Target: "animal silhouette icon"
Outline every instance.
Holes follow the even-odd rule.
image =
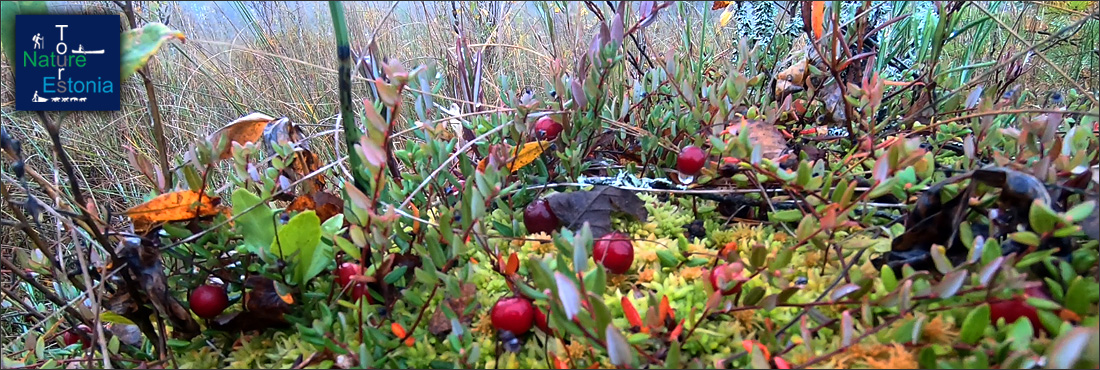
[[[70,97],[64,97],[60,100],[63,102],[68,102],[70,101]]]
[[[61,98],[59,97],[55,97],[51,98],[52,103],[53,102],[57,102],[61,100]]]
[[[80,98],[79,99],[80,102],[85,102],[87,98],[86,97],[82,97]]]

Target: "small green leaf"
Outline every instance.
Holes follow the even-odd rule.
[[[1087,280],[1081,277],[1077,277],[1069,286],[1064,296],[1065,297],[1064,304],[1066,308],[1082,316],[1086,316],[1092,302],[1096,299],[1099,286],[1095,282]]]
[[[1029,222],[1036,233],[1043,234],[1054,230],[1061,218],[1050,206],[1036,198],[1029,210]]]
[[[767,249],[762,246],[757,246],[752,248],[752,249],[749,261],[750,266],[755,270],[761,269],[765,265],[767,254]]]
[[[802,220],[804,216],[800,210],[796,209],[789,209],[769,213],[769,220],[773,222],[793,222]]]
[[[139,28],[129,30],[121,34],[121,80],[125,81],[138,70],[142,68],[167,40],[174,39],[184,40],[185,37],[182,32],[172,29],[161,23],[153,22]]]
[[[681,366],[680,360],[681,354],[680,344],[679,344],[678,340],[673,342],[669,345],[669,349],[665,359],[664,368],[669,369],[679,369]]]
[[[896,288],[897,284],[897,280],[892,268],[884,264],[881,269],[880,276],[880,280],[882,281],[885,291],[892,291]]]
[[[262,200],[255,195],[243,188],[239,188],[233,192],[231,197],[233,204],[233,213],[236,218],[235,226],[243,236],[245,246],[253,253],[257,253],[262,249],[270,246],[275,234],[275,226],[274,211],[265,203],[261,204]]]
[[[319,242],[311,245],[309,244],[301,245],[299,258],[295,268],[295,276],[299,286],[303,286],[311,279],[319,274],[329,263],[333,261],[334,255],[333,245],[326,242]]]
[[[662,267],[666,267],[669,268],[677,266],[679,264],[679,260],[672,252],[665,249],[661,249],[656,252],[658,258]]]
[[[274,240],[270,246],[271,252],[283,260],[287,259],[304,246],[315,246],[320,242],[321,234],[320,220],[315,211],[309,210],[298,214],[291,218],[288,223],[278,230],[278,237]]]
[[[1084,202],[1073,207],[1069,210],[1065,212],[1066,221],[1070,223],[1076,223],[1088,217],[1097,205],[1097,203],[1094,199],[1090,201]]]
[[[1019,231],[1021,232],[1016,232],[1009,235],[1009,238],[1017,242],[1030,246],[1039,246],[1041,241],[1039,236],[1032,232],[1026,231]]]
[[[1053,311],[1058,310],[1062,308],[1058,303],[1044,298],[1038,297],[1027,297],[1026,300],[1027,304],[1037,309],[1044,310]]]
[[[959,333],[959,340],[964,343],[971,344],[976,344],[990,323],[990,305],[984,304],[975,309],[970,311],[963,322],[962,326]]]
[[[983,265],[987,265],[996,259],[1002,256],[1002,250],[1000,246],[998,241],[994,239],[987,239],[984,244],[981,258],[981,262]]]
[[[1033,328],[1030,320],[1025,318],[1018,320],[1014,325],[1013,323],[1007,336],[1010,341],[1011,348],[1015,351],[1022,351],[1027,349],[1031,342],[1034,332],[1034,328]]]
[[[747,306],[755,305],[757,303],[761,300],[766,292],[764,288],[759,286],[754,286],[747,291],[743,296],[741,304]]]
[[[393,284],[399,280],[404,275],[407,270],[407,266],[400,266],[387,273],[383,279],[386,284]]]
[[[930,254],[935,266],[939,272],[945,274],[953,270],[954,268],[952,264],[948,259],[946,255],[946,251],[944,246],[940,245],[933,245],[930,250]]]
[[[778,270],[787,267],[793,258],[794,250],[793,248],[780,247],[777,252],[776,257],[770,264],[770,268],[773,270]]]
[[[809,161],[800,161],[799,166],[797,172],[797,177],[796,182],[799,186],[804,187],[808,184],[812,176],[812,170],[809,165]]]
[[[354,260],[359,260],[361,257],[361,253],[359,248],[358,248],[348,240],[341,236],[337,235],[335,238],[336,245],[345,253]]]

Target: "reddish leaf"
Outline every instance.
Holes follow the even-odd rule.
[[[627,296],[623,296],[621,299],[621,303],[623,308],[625,317],[632,326],[642,328],[644,329],[642,321],[637,311]]]
[[[659,306],[658,313],[658,317],[662,323],[668,318],[671,317],[671,310],[667,296],[663,296]]]
[[[677,341],[679,337],[682,332],[685,319],[681,319],[677,326],[670,332],[669,337],[669,341]]]
[[[518,256],[514,251],[509,257],[505,269],[505,275],[513,275],[517,271],[519,264]]]
[[[822,38],[824,26],[824,9],[825,1],[813,1],[811,5],[811,25],[814,33],[815,41]]]

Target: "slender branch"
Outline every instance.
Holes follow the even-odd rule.
[[[153,82],[149,77],[149,69],[148,65],[143,65],[139,72],[144,84],[148,99],[148,109],[153,122],[153,132],[154,140],[157,146],[158,154],[158,163],[169,187],[172,183],[172,173],[169,166],[167,158],[167,146],[163,122],[161,116]],[[126,1],[122,8],[127,18],[130,29],[136,28],[137,23],[133,8],[132,1]]]

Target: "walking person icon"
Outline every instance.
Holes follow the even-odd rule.
[[[40,35],[42,34],[38,33],[32,37],[32,39],[34,43],[34,49],[41,49],[43,48],[42,41],[45,39]]]

